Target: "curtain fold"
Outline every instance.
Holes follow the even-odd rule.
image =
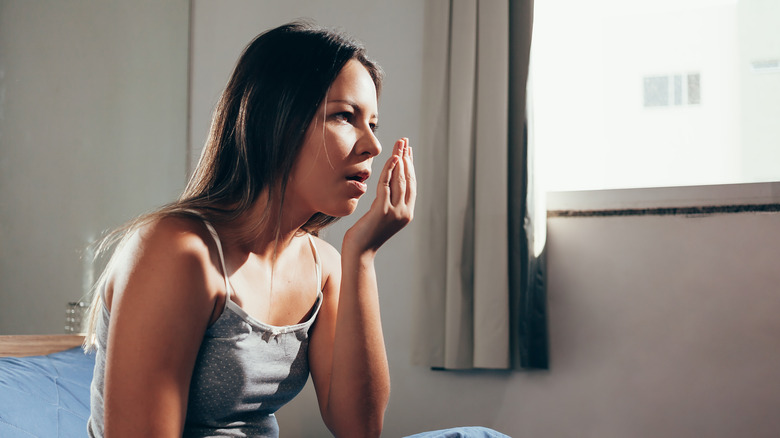
[[[448,94],[451,103],[447,109],[447,153],[442,158],[447,171],[446,210],[447,214],[445,227],[447,244],[445,261],[446,277],[444,368],[461,368],[471,363],[474,350],[473,314],[474,298],[473,289],[474,237],[473,233],[474,225],[474,127],[475,109],[473,104],[462,105],[461,102],[473,102],[476,94],[475,72],[477,24],[473,18],[477,12],[476,2],[456,1],[451,4],[449,37]]]
[[[417,263],[422,293],[419,310],[425,337],[417,338],[415,356],[419,362],[441,369],[508,369],[518,367],[546,367],[546,329],[543,268],[533,249],[533,198],[528,195],[532,180],[529,166],[525,116],[525,85],[527,80],[532,16],[532,0],[429,0],[426,5],[424,124],[427,128],[417,158],[420,199],[417,216]],[[542,343],[544,359],[538,361]]]
[[[513,312],[510,344],[515,368],[549,369],[549,340],[547,314],[546,281],[546,211],[543,192],[534,182],[534,166],[532,130],[532,111],[529,104],[528,90],[530,58],[533,24],[533,0],[510,1],[509,12],[509,39],[512,52],[509,62],[510,77],[509,92],[508,162],[510,171],[508,180],[509,194],[509,273],[510,305]]]
[[[473,281],[474,301],[474,344],[473,367],[506,369],[511,365],[508,345],[510,336],[510,318],[508,278],[508,247],[507,240],[508,218],[508,128],[509,44],[508,1],[477,1],[477,31],[476,85],[477,93],[473,101],[476,109],[473,163],[475,170],[473,184],[475,193],[473,238],[474,242],[473,257],[474,277]]]

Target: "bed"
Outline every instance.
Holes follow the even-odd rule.
[[[86,424],[89,413],[89,390],[94,364],[94,355],[84,353],[80,346],[83,341],[83,335],[23,335],[19,336],[0,336],[0,437],[7,438],[86,437]]]
[[[0,438],[80,438],[86,436],[86,425],[90,410],[89,394],[94,365],[94,354],[85,354],[81,347],[84,337],[80,335],[22,335],[0,336]],[[509,438],[491,429],[480,427],[458,427],[450,429],[420,433],[406,438]]]

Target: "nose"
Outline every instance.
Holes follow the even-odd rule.
[[[380,142],[371,130],[367,130],[364,135],[359,138],[356,147],[356,152],[360,155],[368,155],[369,157],[373,157],[378,155],[381,153],[382,149]]]

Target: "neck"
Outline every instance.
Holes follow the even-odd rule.
[[[235,220],[225,225],[225,230],[222,231],[233,244],[244,251],[253,253],[263,257],[271,258],[286,248],[295,236],[303,232],[301,228],[315,212],[297,211],[288,203],[280,210],[278,201],[270,201],[268,193],[261,194],[251,207]]]

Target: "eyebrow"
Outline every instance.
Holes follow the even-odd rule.
[[[328,100],[327,102],[328,104],[333,103],[337,103],[346,104],[352,107],[356,110],[362,112],[364,112],[363,107],[358,104],[352,100],[346,99],[334,99],[332,100]],[[371,115],[371,117],[376,118],[378,118],[378,114],[375,113]]]

